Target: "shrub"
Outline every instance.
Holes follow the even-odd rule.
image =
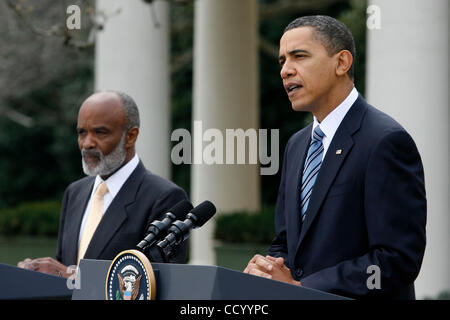
[[[423,299],[425,300],[450,300],[450,292],[449,290],[445,291],[445,290],[441,292],[436,296],[434,297],[427,296]]]
[[[252,212],[242,211],[218,215],[216,221],[215,238],[226,242],[237,243],[247,242],[248,243],[254,243],[269,244],[273,239],[275,234],[274,227],[274,217],[275,211],[274,207],[264,207],[258,212]]]
[[[0,209],[0,235],[9,236],[19,235],[56,236],[58,232],[59,218],[61,206],[59,202],[55,201],[42,201],[38,202],[31,202],[20,204],[19,206],[12,208]]]

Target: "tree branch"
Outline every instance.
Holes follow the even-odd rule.
[[[335,3],[347,3],[347,0],[317,0],[313,1],[309,0],[287,0],[281,1],[282,0],[269,4],[261,4],[259,7],[259,15],[261,19],[268,19],[292,13],[305,11],[312,10],[317,10]]]
[[[33,126],[34,125],[34,121],[32,118],[25,115],[19,112],[4,106],[0,106],[0,115],[4,115],[5,116],[11,120],[25,127],[29,128]]]

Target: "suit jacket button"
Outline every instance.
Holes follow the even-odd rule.
[[[298,279],[300,279],[302,276],[304,272],[303,272],[302,268],[296,268],[295,273]]]

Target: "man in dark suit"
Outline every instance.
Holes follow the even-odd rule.
[[[22,267],[48,273],[70,276],[66,266],[78,264],[81,258],[111,260],[121,251],[134,248],[144,236],[148,225],[154,220],[160,219],[173,205],[187,198],[186,193],[173,183],[146,170],[135,151],[135,143],[138,136],[140,123],[138,109],[132,98],[121,92],[99,92],[89,97],[80,108],[77,127],[79,148],[81,149],[83,170],[88,176],[71,184],[65,192],[62,203],[56,259],[50,258],[27,259],[17,264]],[[170,262],[184,263],[186,256],[186,245],[183,245]],[[151,261],[159,262],[165,261],[157,249],[151,249],[147,254]],[[102,189],[102,195],[98,197],[97,192]]]
[[[285,150],[275,218],[276,235],[265,257],[257,255],[251,259],[244,272],[349,297],[381,297],[407,299],[415,299],[413,283],[420,270],[425,248],[426,201],[423,169],[419,153],[410,135],[394,120],[367,103],[358,93],[353,83],[353,59],[355,55],[353,38],[346,26],[331,17],[321,16],[309,16],[296,19],[288,25],[280,41],[279,58],[283,83],[294,110],[312,112],[315,121],[293,135],[288,142]]]

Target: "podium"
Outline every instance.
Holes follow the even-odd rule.
[[[296,286],[277,281],[251,275],[221,267],[211,266],[152,263],[153,270],[156,282],[156,300],[163,300],[347,300],[347,298],[309,288]],[[23,269],[10,265],[0,264],[0,299],[42,299],[105,300],[105,285],[107,273],[111,264],[111,260],[81,260],[79,277],[80,281],[80,288],[71,290],[67,286],[67,279],[33,271]]]
[[[156,300],[163,300],[347,300],[348,298],[308,288],[293,285],[247,274],[222,267],[194,265],[151,263],[155,275],[156,285]],[[83,259],[80,263],[80,289],[73,289],[72,300],[105,300],[105,285],[108,269],[111,264],[111,260],[95,260]]]
[[[27,270],[10,265],[0,263],[0,299],[65,299],[69,300],[72,296],[72,290],[69,290],[67,286],[67,279],[46,274],[39,272]]]

